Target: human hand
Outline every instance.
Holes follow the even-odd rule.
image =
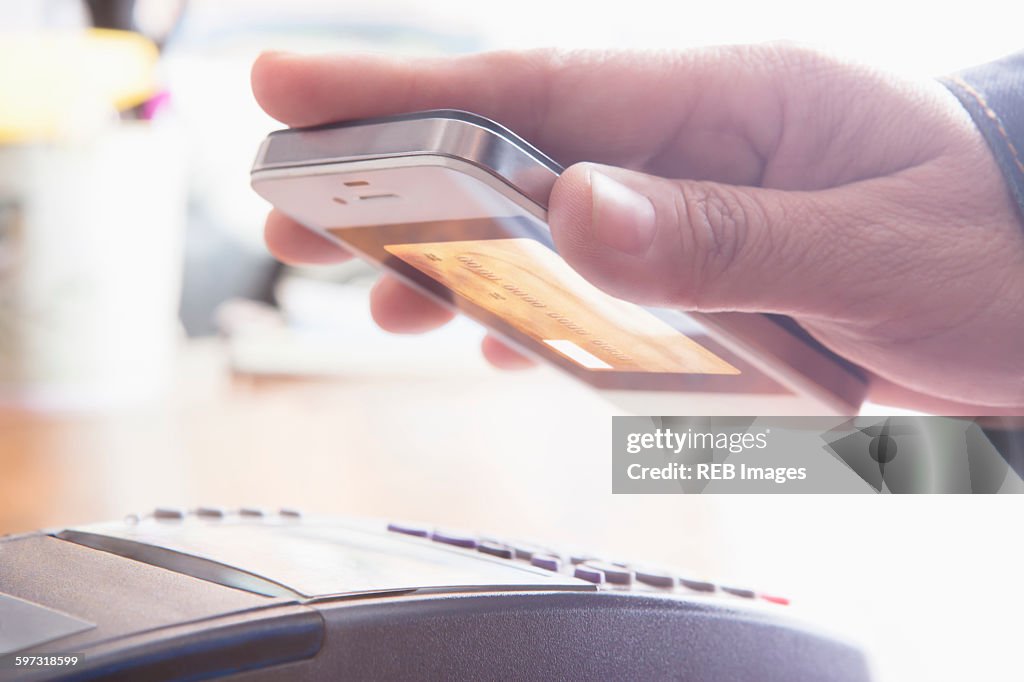
[[[569,167],[555,185],[549,204],[549,220],[558,252],[585,277],[613,295],[639,303],[709,312],[728,310],[790,314],[820,342],[872,373],[872,397],[884,403],[948,413],[1024,411],[1024,226],[986,143],[956,99],[936,81],[909,81],[792,46],[764,45],[662,53],[532,51],[424,59],[361,54],[318,57],[266,54],[253,67],[253,88],[258,102],[273,116],[292,127],[433,108],[461,108],[497,119]],[[371,304],[377,323],[394,331],[418,333],[445,323],[452,314],[386,275],[374,289]],[[285,262],[322,263],[346,259],[347,253],[274,211],[266,221],[269,249]],[[483,352],[498,366],[517,366],[528,362],[495,340],[486,339]]]

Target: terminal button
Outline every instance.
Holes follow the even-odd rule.
[[[196,516],[206,519],[222,519],[225,517],[226,513],[224,509],[220,507],[200,506],[195,511]]]
[[[575,577],[597,584],[602,584],[605,580],[605,575],[603,571],[596,568],[592,568],[586,564],[579,564],[576,568],[574,573]]]
[[[475,537],[455,532],[443,530],[435,530],[430,536],[433,541],[441,543],[471,549],[478,547]]]
[[[515,558],[529,561],[536,555],[551,555],[555,554],[551,550],[542,548],[537,546],[525,543],[513,543],[512,546],[515,554]]]
[[[497,542],[481,542],[477,548],[479,552],[505,559],[513,559],[513,549]]]
[[[427,537],[430,531],[426,528],[412,525],[396,523],[390,523],[386,526],[388,531],[395,532],[407,535],[419,537]]]
[[[652,569],[638,569],[635,573],[635,577],[638,582],[648,585],[657,587],[668,588],[674,587],[676,583],[674,576],[670,574]]]
[[[154,519],[167,520],[182,520],[185,516],[185,511],[179,508],[165,507],[159,507],[154,510],[153,515]]]
[[[605,562],[593,561],[586,561],[581,567],[598,570],[603,574],[606,581],[610,583],[622,585],[628,585],[632,583],[633,579],[633,572],[626,568],[618,565]]]
[[[712,582],[705,581],[682,577],[680,577],[679,582],[681,585],[691,590],[703,592],[715,592],[716,587]]]
[[[743,598],[752,599],[756,596],[753,590],[730,587],[724,586],[720,588],[725,592]]]
[[[561,564],[561,560],[557,557],[549,555],[536,554],[538,555],[533,555],[530,561],[533,566],[547,570],[556,572],[560,570]]]

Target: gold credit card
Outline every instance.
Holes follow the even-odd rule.
[[[579,365],[595,371],[610,371],[703,374],[739,374],[739,370],[643,308],[608,295],[579,275],[554,252],[532,238],[503,239],[397,244],[385,246],[386,251],[429,276],[448,288]]]

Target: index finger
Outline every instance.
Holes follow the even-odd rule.
[[[778,139],[778,91],[770,84],[769,48],[733,48],[726,50],[639,53],[541,50],[484,53],[449,57],[400,57],[367,53],[310,56],[275,53],[262,54],[252,68],[252,87],[258,103],[272,116],[291,126],[309,126],[337,121],[439,108],[463,109],[491,118],[518,132],[566,165],[583,159],[633,167],[656,162],[663,155],[686,159],[696,146],[706,149],[712,139],[717,154],[694,159],[695,166],[723,163],[721,156],[736,157],[746,165],[768,154]]]

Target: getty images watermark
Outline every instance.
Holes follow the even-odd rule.
[[[802,417],[613,417],[613,493],[1022,493],[1024,483],[973,420],[936,417],[862,417],[856,418]]]

